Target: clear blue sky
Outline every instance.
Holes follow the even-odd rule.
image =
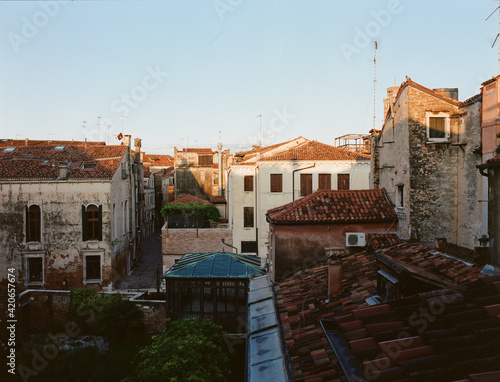
[[[0,2],[0,138],[69,139],[97,138],[97,120],[101,116],[101,140],[108,129],[111,142],[118,143],[112,136],[122,131],[143,139],[143,149],[150,153],[171,153],[174,146],[216,147],[220,130],[224,146],[234,151],[258,142],[260,113],[265,144],[280,142],[300,135],[332,144],[335,137],[349,133],[367,133],[372,128],[373,108],[373,40],[378,40],[377,89],[377,128],[381,127],[382,101],[387,87],[404,81],[406,75],[428,88],[458,87],[460,101],[479,93],[480,83],[497,74],[497,48],[490,48],[498,30],[498,13],[484,21],[499,3],[492,0],[412,0],[390,1],[362,0],[300,0],[274,1],[205,0],[201,1],[105,1],[45,2],[45,8],[36,2]]]

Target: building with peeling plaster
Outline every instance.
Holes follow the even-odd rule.
[[[371,188],[385,188],[398,213],[399,232],[406,240],[410,238],[435,247],[437,238],[444,239],[448,242],[469,248],[479,247],[487,234],[487,187],[485,179],[481,177],[475,166],[482,162],[481,141],[481,126],[482,98],[480,94],[462,102],[458,102],[458,89],[429,89],[408,78],[402,85],[388,88],[388,97],[384,100],[385,118],[382,130],[372,130],[372,153]]]
[[[129,145],[114,146],[96,145],[85,142],[59,142],[55,144],[33,145],[27,140],[23,144],[6,141],[0,147],[0,243],[0,278],[5,284],[8,269],[13,268],[19,282],[23,287],[33,289],[71,289],[84,286],[107,290],[111,290],[114,284],[123,278],[133,265],[137,254],[136,188],[139,171],[133,160]]]

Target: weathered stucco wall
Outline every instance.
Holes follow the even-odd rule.
[[[223,239],[227,245],[232,245],[233,231],[229,228],[215,228],[193,229],[169,229],[162,227],[162,244],[163,266],[164,272],[175,264],[175,260],[180,259],[185,253],[208,252],[216,252],[220,251],[235,252],[232,248],[222,244],[221,239]]]
[[[31,288],[60,289],[64,288],[68,289],[85,286],[101,289],[112,288],[113,283],[124,277],[128,269],[127,259],[132,256],[128,263],[132,261],[135,246],[133,180],[130,176],[123,180],[119,169],[111,180],[97,181],[74,181],[70,180],[10,182],[6,181],[0,182],[0,242],[4,243],[0,248],[0,279],[6,280],[8,268],[15,268],[18,281],[25,286]],[[82,207],[91,204],[102,206],[102,241],[83,241],[82,230]],[[26,242],[26,207],[33,204],[39,205],[41,212],[41,242]],[[85,255],[101,255],[101,282],[88,282],[84,279]],[[42,257],[43,271],[43,282],[28,283],[25,272],[29,257]],[[122,160],[130,164],[128,157],[124,156]],[[123,222],[128,215],[128,225]],[[115,205],[115,212],[113,220],[113,205]]]
[[[397,229],[397,225],[388,223],[373,223],[371,224],[354,224],[342,225],[338,224],[324,225],[274,225],[270,228],[274,231],[273,245],[274,243],[274,279],[279,280],[288,276],[293,272],[298,270],[312,267],[325,258],[325,247],[337,247],[346,248],[345,243],[345,236],[346,232],[356,232],[365,233],[368,244],[369,237],[368,233],[378,233],[395,232]],[[358,251],[363,249],[352,246],[352,250]]]

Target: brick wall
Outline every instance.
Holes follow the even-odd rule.
[[[19,300],[20,307],[18,311],[18,315],[20,334],[23,335],[48,331],[64,331],[65,327],[70,321],[67,316],[67,312],[70,301],[70,291],[60,290],[28,290],[19,295]],[[145,327],[148,332],[161,332],[165,330],[166,306],[165,300],[145,300],[141,299],[144,293],[121,293],[123,299],[128,299],[134,302],[139,309],[143,312],[143,320]]]
[[[164,272],[172,266],[175,262],[175,260],[181,258],[185,253],[206,252],[215,252],[224,250],[230,252],[234,251],[231,247],[223,246],[221,239],[224,239],[227,244],[232,245],[233,241],[232,236],[232,229],[226,228],[183,229],[166,229],[164,225],[162,229],[162,246],[163,264]]]

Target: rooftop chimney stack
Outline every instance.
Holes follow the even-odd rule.
[[[123,142],[123,143],[125,146],[129,146],[130,148],[131,144],[131,135],[124,135]]]
[[[62,180],[67,180],[68,178],[68,167],[62,166],[60,167],[59,168],[59,179]]]
[[[25,138],[25,146],[29,146],[29,139],[27,138]]]
[[[324,249],[328,258],[328,264],[327,262],[328,270],[327,280],[328,286],[328,298],[332,298],[338,295],[342,292],[342,259],[345,254],[345,248],[339,247],[328,247]]]

